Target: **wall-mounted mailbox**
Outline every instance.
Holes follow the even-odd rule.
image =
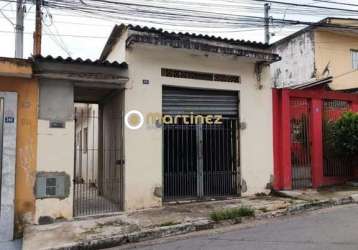
[[[50,128],[65,128],[65,122],[55,121],[50,121]]]

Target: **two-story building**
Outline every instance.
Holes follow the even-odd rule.
[[[358,89],[358,19],[328,18],[303,29],[273,44],[272,51],[281,55],[282,60],[271,65],[271,74],[275,88],[273,94],[274,128],[275,188],[282,189],[317,187],[332,184],[341,183],[354,177],[354,166],[358,165],[355,159],[345,159],[333,156],[329,151],[328,141],[329,135],[325,125],[339,118],[344,111],[358,111],[358,95],[353,93]]]
[[[272,45],[273,51],[281,55],[282,60],[272,65],[272,71],[273,83],[275,87],[284,87],[303,84],[307,84],[330,77],[334,77],[329,82],[330,89],[337,90],[341,90],[354,89],[358,88],[358,80],[356,80],[358,75],[358,38],[357,34],[358,24],[358,19],[328,18],[317,23],[307,27],[283,39],[278,41]]]

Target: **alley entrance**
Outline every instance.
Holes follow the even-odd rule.
[[[74,192],[74,216],[84,216],[118,212],[123,209],[123,167],[124,161],[122,155],[122,118],[120,113],[113,112],[112,105],[112,98],[108,101],[100,104],[75,103],[75,149]]]
[[[186,124],[181,120],[175,124],[166,124],[163,128],[164,184],[164,199],[169,200],[192,199],[211,197],[216,197],[235,196],[240,194],[239,146],[238,117],[238,92],[203,90],[165,87],[163,90],[163,114],[172,116],[179,115],[188,115],[192,114],[201,115],[223,115],[222,124]]]

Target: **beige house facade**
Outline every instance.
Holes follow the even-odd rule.
[[[49,224],[59,220],[114,213],[163,206],[166,202],[189,200],[209,200],[245,196],[269,191],[272,184],[273,167],[272,108],[272,94],[270,72],[270,64],[281,59],[278,55],[270,52],[267,44],[190,34],[170,33],[159,30],[122,25],[115,27],[104,49],[100,60],[95,61],[69,58],[35,57],[30,61],[33,75],[38,81],[38,100],[36,122],[36,169],[33,174],[33,209],[29,223]]]
[[[114,62],[127,62],[129,66],[128,73],[129,80],[122,95],[125,113],[138,110],[144,117],[144,124],[138,129],[124,128],[124,154],[125,158],[124,181],[124,209],[129,210],[160,206],[167,200],[196,199],[201,190],[198,178],[185,177],[176,179],[172,175],[191,175],[184,169],[193,159],[183,156],[193,142],[184,135],[181,139],[167,139],[178,134],[167,132],[165,126],[154,127],[147,123],[146,117],[150,114],[163,114],[172,108],[170,101],[176,90],[181,95],[188,94],[192,99],[199,98],[206,91],[213,95],[212,101],[215,106],[215,92],[231,95],[235,95],[237,125],[235,138],[237,145],[235,153],[228,158],[236,157],[235,176],[237,189],[229,191],[215,182],[231,183],[233,177],[214,177],[210,181],[205,175],[207,170],[213,175],[221,171],[217,165],[224,164],[225,153],[221,159],[214,159],[214,163],[204,159],[204,196],[231,196],[249,195],[267,191],[270,186],[273,170],[272,141],[272,102],[269,63],[280,59],[277,55],[269,53],[265,45],[240,41],[235,41],[208,37],[169,33],[158,30],[123,25],[115,27],[100,58]],[[225,80],[201,79],[201,76],[217,74],[231,79]],[[182,104],[189,101],[177,98],[179,107],[176,114],[189,112]],[[216,138],[216,147],[222,147],[224,152],[230,150],[220,143],[221,138]],[[215,190],[209,190],[209,185],[224,189],[217,195]],[[190,186],[192,181],[196,186],[189,190],[181,190],[181,186]],[[220,155],[211,145],[205,149]],[[204,131],[204,143],[210,141]],[[176,168],[176,172],[170,173],[170,167]],[[176,140],[184,140],[180,146]],[[192,104],[193,112],[197,104]],[[167,161],[177,161],[180,163],[171,163]],[[195,175],[199,170],[194,169]],[[189,92],[194,91],[194,95]],[[181,152],[171,152],[176,150]]]

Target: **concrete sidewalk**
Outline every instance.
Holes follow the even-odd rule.
[[[330,199],[339,199],[352,196],[358,194],[358,183],[354,183],[350,184],[337,186],[324,187],[317,189],[298,190],[288,191],[281,191],[277,192],[277,194],[283,197],[291,198],[296,199],[308,201],[320,201]]]
[[[3,250],[21,250],[22,248],[22,240],[16,240],[12,241],[0,242],[0,249]]]
[[[264,218],[274,217],[308,210],[337,205],[355,203],[358,199],[358,189],[335,193],[334,191],[321,193],[313,190],[308,190],[303,192],[293,193],[286,192],[281,194],[288,197],[266,196],[259,196],[229,200],[168,205],[162,208],[158,208],[132,212],[108,217],[87,218],[83,220],[77,220],[60,222],[48,225],[27,226],[24,233],[23,250],[59,249],[96,249],[109,247],[158,238],[182,234],[190,232],[214,228],[241,222],[236,220],[220,222],[214,222],[210,220],[209,214],[214,211],[222,211],[229,208],[249,207],[255,210],[255,218],[245,219],[242,221]]]
[[[116,247],[107,250],[171,250],[175,249],[206,250],[230,250],[234,249],[241,250],[358,250],[358,244],[357,238],[358,224],[354,219],[358,213],[358,204],[353,204],[328,208],[313,212],[309,212],[302,216],[294,216],[283,218],[278,218],[257,223],[251,223],[247,225],[230,226],[230,227],[198,233],[193,233],[188,235],[156,240]]]

